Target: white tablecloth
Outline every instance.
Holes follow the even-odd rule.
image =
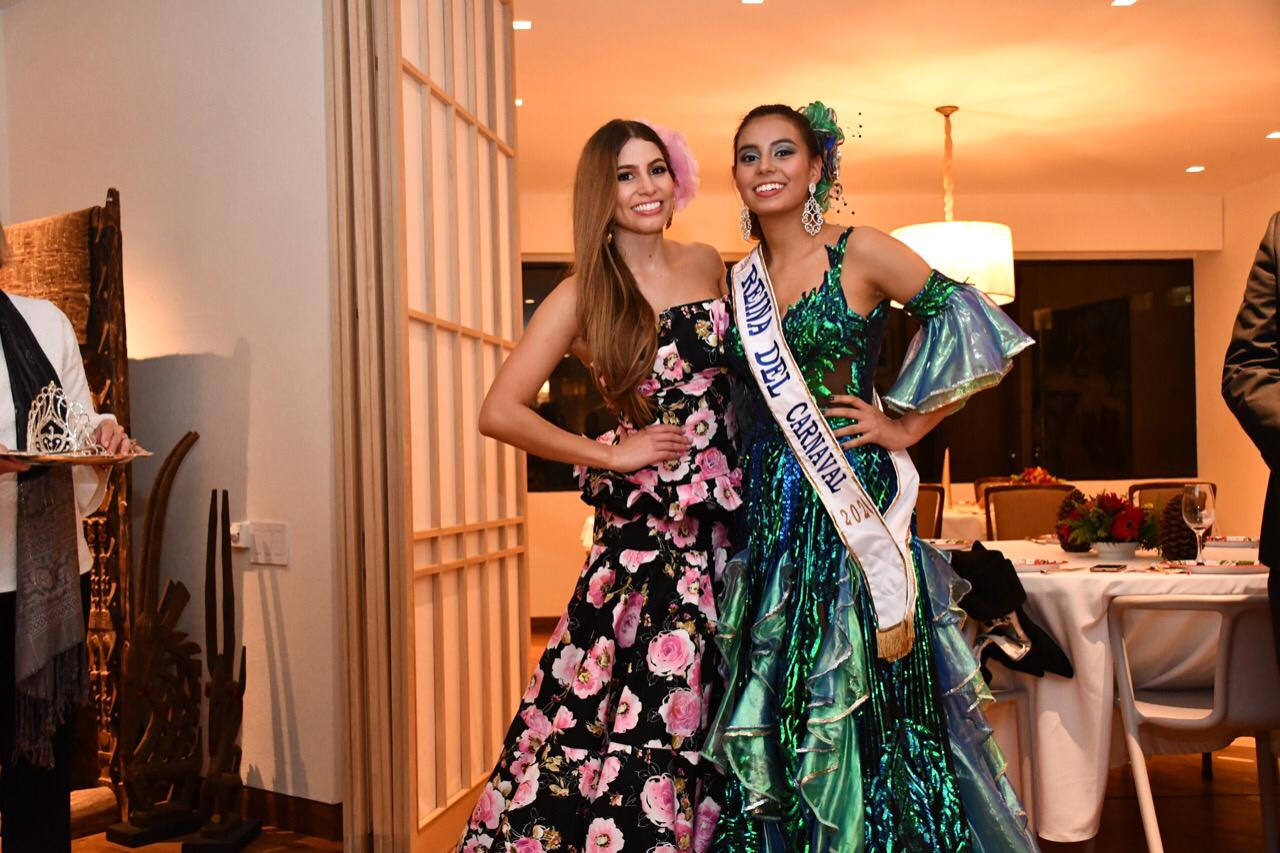
[[[1063,842],[1083,841],[1097,835],[1109,766],[1125,761],[1122,735],[1114,705],[1114,673],[1107,622],[1108,602],[1116,596],[1130,594],[1266,594],[1266,574],[1211,575],[1207,574],[1101,573],[1086,570],[1050,573],[1018,569],[1028,596],[1027,613],[1056,639],[1071,660],[1076,673],[1072,680],[1049,674],[1040,679],[1013,673],[1012,680],[1029,691],[1035,714],[1032,725],[1037,832],[1045,839]],[[1217,640],[1217,618],[1214,614],[1138,614],[1126,627],[1131,664],[1137,685],[1175,687],[1206,686],[1210,683]],[[1066,554],[1059,547],[1023,541],[983,543],[1014,560],[1067,559],[1069,566],[1089,566],[1101,561],[1089,554]],[[1209,549],[1206,559],[1254,559],[1255,550]],[[997,686],[1011,675],[1001,665],[992,666]],[[1155,558],[1137,558],[1133,565],[1150,565]],[[1150,752],[1159,753],[1160,743],[1146,743]],[[1216,748],[1224,744],[1208,743],[1204,749]]]
[[[987,536],[985,511],[979,505],[971,503],[958,503],[944,509],[943,514],[941,537],[947,539],[981,540]]]

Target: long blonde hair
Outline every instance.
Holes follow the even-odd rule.
[[[653,143],[669,163],[669,153],[659,136],[646,124],[614,118],[597,130],[586,143],[578,161],[573,194],[574,272],[578,280],[580,326],[592,359],[592,373],[606,404],[638,427],[647,423],[652,412],[648,400],[636,389],[650,373],[656,353],[656,316],[612,240],[613,216],[617,201],[617,157],[628,140],[639,138]]]

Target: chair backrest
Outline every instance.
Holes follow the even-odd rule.
[[[1059,509],[1074,487],[1066,484],[994,485],[986,489],[987,539],[1019,539],[1055,533]]]
[[[1117,697],[1128,713],[1166,728],[1201,729],[1232,728],[1247,732],[1280,728],[1280,666],[1277,662],[1267,595],[1149,595],[1119,596],[1111,600],[1108,610],[1108,624],[1117,678]],[[1199,719],[1145,719],[1135,706],[1135,689],[1125,646],[1124,615],[1135,610],[1152,611],[1215,612],[1221,616],[1213,686],[1214,698],[1212,711],[1208,717]]]
[[[1208,481],[1192,480],[1188,481],[1162,481],[1140,482],[1130,485],[1128,492],[1129,502],[1139,506],[1149,503],[1153,505],[1157,518],[1161,514],[1166,503],[1173,497],[1182,493],[1184,486],[1190,484],[1204,484],[1209,485],[1216,500],[1216,484]]]
[[[9,293],[50,301],[67,316],[80,344],[86,343],[91,299],[91,247],[89,239],[92,209],[79,211],[13,225],[5,229],[10,255],[0,270],[0,288]]]
[[[937,538],[941,537],[942,518],[945,494],[944,487],[939,484],[921,483],[919,487],[915,508],[918,534],[921,538]]]
[[[974,487],[975,501],[981,506],[985,506],[985,495],[988,488],[994,485],[1003,485],[1011,483],[1011,478],[1007,476],[999,476],[995,477],[981,477],[974,480]]]

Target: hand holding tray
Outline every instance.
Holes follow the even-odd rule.
[[[0,460],[9,461],[34,466],[57,465],[74,465],[109,466],[128,463],[138,458],[150,457],[152,453],[143,449],[135,444],[130,452],[122,454],[115,454],[84,452],[50,453],[23,451],[8,451],[0,452]]]

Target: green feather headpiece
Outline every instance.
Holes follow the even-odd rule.
[[[839,177],[840,146],[844,141],[844,135],[838,124],[835,111],[819,101],[813,101],[800,110],[814,131],[820,147],[819,155],[822,162],[822,171],[814,194],[817,201],[823,210],[827,210],[833,198],[838,199],[841,192]]]

